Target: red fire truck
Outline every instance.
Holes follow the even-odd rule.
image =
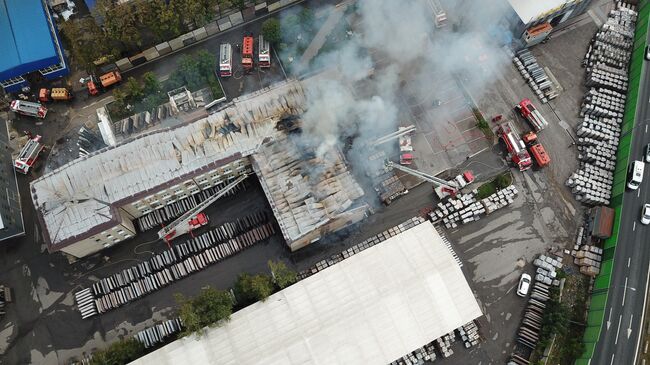
[[[253,61],[254,39],[252,36],[246,36],[243,38],[242,51],[242,64],[244,71],[248,71],[252,70],[253,66]]]
[[[10,105],[10,109],[14,112],[18,114],[44,119],[46,117],[48,109],[39,103],[20,100],[13,100]]]
[[[520,171],[524,171],[530,168],[533,163],[524,143],[519,136],[514,127],[509,121],[500,125],[497,130],[497,134],[503,141],[509,153],[509,156],[515,165],[517,165]]]
[[[535,108],[530,100],[526,98],[524,99],[515,107],[526,120],[532,125],[534,129],[538,132],[542,130],[548,126],[548,123],[538,110]]]
[[[224,77],[228,77],[232,75],[232,48],[230,44],[226,43],[220,45],[219,66],[219,76]]]
[[[17,157],[14,162],[14,166],[17,171],[23,174],[27,174],[29,170],[36,162],[40,153],[44,150],[44,146],[41,142],[41,137],[42,136],[38,135],[34,137],[29,136],[32,137],[29,139]]]
[[[259,37],[259,43],[258,62],[260,68],[270,68],[271,64],[270,47],[270,43],[264,39],[264,38],[261,34]]]

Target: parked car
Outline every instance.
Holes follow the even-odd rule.
[[[650,163],[650,143],[648,143],[644,148],[644,155],[645,161],[646,163]]]
[[[645,51],[645,58],[646,60],[650,60],[650,46],[646,46]]]
[[[517,295],[522,296],[520,297],[525,297],[528,293],[531,282],[531,276],[525,273],[523,273],[520,278],[520,279],[517,291]]]
[[[650,224],[650,204],[645,203],[643,207],[641,217],[641,223],[645,225],[646,225]]]

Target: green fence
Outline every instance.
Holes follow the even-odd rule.
[[[614,255],[617,242],[620,224],[620,216],[625,188],[628,162],[632,140],[632,131],[634,127],[638,95],[645,50],[649,16],[650,12],[650,0],[641,0],[639,4],[639,17],[636,27],[634,49],[629,74],[629,85],[626,106],[622,126],[622,134],[617,153],[617,160],[612,193],[611,205],[615,210],[615,217],[612,236],[604,242],[603,260],[600,273],[595,280],[587,321],[587,325],[583,341],[585,345],[585,353],[576,361],[575,365],[587,365],[593,354],[598,341],[605,316],[605,309],[607,301],[608,291],[611,281],[611,275],[614,264]]]

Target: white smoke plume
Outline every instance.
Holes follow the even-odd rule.
[[[301,118],[303,122],[301,140],[319,155],[333,146],[346,146],[352,165],[368,163],[368,157],[372,152],[367,142],[397,130],[400,124],[409,125],[415,121],[399,120],[399,115],[409,115],[400,101],[406,84],[410,93],[429,95],[436,90],[442,74],[448,79],[453,75],[461,75],[475,95],[488,88],[500,69],[509,61],[501,47],[511,39],[506,24],[507,1],[503,0],[482,0],[480,4],[458,0],[443,2],[443,6],[449,15],[448,25],[443,29],[437,29],[434,25],[431,9],[427,0],[398,1],[390,0],[358,0],[353,6],[354,10],[347,19],[350,23],[351,35],[337,45],[336,49],[318,56],[307,71],[326,70],[306,85],[309,101],[308,110]],[[329,15],[336,8],[330,8],[324,12]]]

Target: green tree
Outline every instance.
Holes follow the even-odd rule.
[[[104,28],[108,37],[121,43],[126,50],[132,51],[137,49],[142,45],[142,41],[139,30],[137,29],[138,19],[136,15],[137,13],[134,6],[130,3],[122,4],[117,4],[112,0],[98,0],[95,9],[104,21]]]
[[[130,339],[121,340],[110,345],[107,349],[94,352],[90,364],[93,365],[121,365],[132,361],[145,354],[145,349],[143,345],[133,338],[128,338]]]
[[[126,82],[124,86],[124,90],[127,96],[127,100],[132,103],[136,103],[141,101],[144,96],[144,90],[142,85],[133,77],[129,77]]]
[[[93,18],[89,17],[78,19],[71,19],[60,24],[60,29],[67,47],[70,52],[75,63],[87,71],[92,72],[95,67],[95,61],[105,56],[109,62],[115,57],[111,44],[102,30],[98,27]]]
[[[274,18],[270,18],[263,22],[261,31],[264,38],[271,43],[275,45],[281,41],[282,37],[280,29],[280,23],[278,19]]]
[[[199,69],[199,65],[196,59],[188,55],[184,55],[178,62],[178,70],[184,81],[186,86],[191,90],[195,91],[202,86],[203,82],[203,78]]]
[[[232,0],[232,4],[241,10],[245,8],[245,0]]]
[[[143,76],[143,88],[145,93],[148,94],[158,93],[161,92],[161,85],[158,79],[154,73],[149,71],[150,72],[146,72]]]
[[[277,286],[281,289],[289,286],[297,281],[297,276],[296,272],[288,268],[284,262],[280,261],[274,262],[269,259],[268,264],[272,274],[273,280]]]
[[[235,295],[239,301],[249,304],[260,300],[264,300],[273,293],[273,284],[272,279],[268,276],[260,274],[252,276],[246,273],[239,275],[234,287]]]
[[[179,315],[185,327],[184,334],[195,333],[200,332],[205,326],[218,325],[225,321],[229,320],[232,310],[233,304],[232,297],[227,292],[217,290],[209,287],[202,290],[196,297],[190,298],[186,298],[180,294],[175,294],[175,299],[180,306],[179,311]]]
[[[181,20],[180,13],[171,5],[164,0],[152,0],[148,1],[137,1],[135,7],[137,16],[141,23],[146,29],[150,30],[158,42],[166,40],[177,36],[181,34]]]
[[[502,189],[510,185],[511,181],[510,180],[509,173],[502,173],[504,174],[500,174],[496,177],[494,182],[499,189]]]
[[[205,77],[214,73],[217,65],[217,60],[214,54],[208,51],[204,50],[200,50],[200,51],[196,53],[195,58],[196,62],[196,66],[199,72]]]

